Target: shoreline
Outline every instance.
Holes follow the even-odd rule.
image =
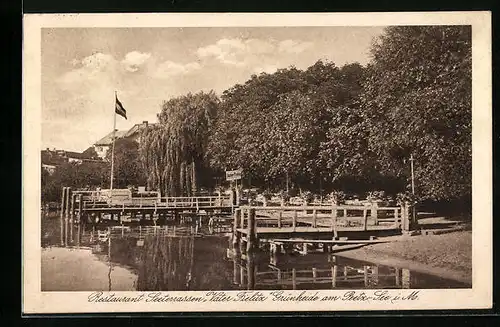
[[[443,235],[433,235],[401,236],[392,242],[387,243],[370,245],[357,249],[336,253],[337,256],[374,263],[382,265],[393,266],[401,268],[406,268],[412,271],[431,275],[442,278],[456,281],[472,286],[472,262],[471,253],[472,247],[466,248],[471,241],[470,232],[455,232]],[[461,261],[453,260],[459,255],[468,259]],[[458,238],[461,242],[454,242]],[[460,266],[458,262],[465,264]]]

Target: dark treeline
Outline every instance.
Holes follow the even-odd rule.
[[[418,194],[421,199],[446,200],[464,200],[471,196],[471,28],[459,26],[413,26],[409,27],[389,27],[379,39],[375,40],[371,49],[371,60],[365,67],[355,63],[339,67],[332,62],[320,61],[304,70],[291,67],[269,74],[252,75],[244,84],[238,84],[223,92],[219,100],[213,93],[188,94],[165,102],[159,115],[160,127],[147,135],[139,153],[145,161],[151,187],[160,188],[164,194],[190,194],[200,186],[214,186],[213,176],[223,176],[224,170],[244,168],[244,185],[272,190],[297,189],[325,193],[337,190],[353,193],[383,190],[390,194],[408,191],[410,183],[410,154],[415,158],[415,178]]]
[[[115,161],[120,175],[117,187],[124,187],[130,183],[146,183],[150,189],[160,190],[163,195],[192,195],[201,187],[214,188],[216,177],[223,178],[225,170],[243,168],[244,174],[243,185],[275,191],[289,189],[325,194],[337,190],[361,195],[370,191],[384,191],[390,195],[410,191],[410,155],[414,157],[416,190],[419,198],[470,205],[471,181],[471,28],[467,26],[401,26],[386,28],[384,34],[373,42],[370,62],[365,66],[355,63],[338,66],[334,63],[320,60],[303,71],[292,66],[270,74],[253,75],[243,84],[236,84],[217,97],[214,92],[190,94],[165,101],[158,116],[158,124],[146,132],[139,147],[129,146],[126,155],[120,156],[117,149]],[[110,178],[103,173],[102,181]]]
[[[106,160],[100,162],[96,160],[92,161],[83,161],[82,163],[68,162],[58,165],[54,173],[51,176],[47,171],[42,169],[41,174],[41,190],[42,202],[56,202],[61,200],[62,190],[64,186],[79,189],[84,188],[92,191],[98,187],[103,188],[109,188],[110,185],[111,151],[107,151]],[[137,142],[127,139],[118,139],[115,143],[114,187],[115,188],[125,188],[131,186],[145,185],[146,179],[139,155],[139,146]]]

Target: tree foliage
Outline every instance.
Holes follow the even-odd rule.
[[[126,188],[132,185],[136,186],[145,185],[146,181],[145,173],[143,171],[139,155],[139,145],[135,140],[124,138],[120,138],[115,141],[114,158],[114,173],[113,188]],[[112,151],[108,151],[106,154],[106,160],[111,163]]]
[[[361,97],[369,131],[369,147],[378,159],[379,171],[409,180],[409,166],[408,159],[412,153],[415,158],[415,177],[420,195],[425,198],[447,199],[471,195],[471,26],[402,26],[387,28],[385,33],[374,45],[372,51],[373,60],[368,68],[368,75]]]
[[[216,113],[219,100],[213,92],[208,93],[200,92],[200,93],[177,97],[163,103],[161,112],[157,115],[159,123],[154,127],[145,131],[142,140],[140,150],[141,160],[148,177],[148,187],[160,190],[162,194],[170,196],[191,195],[195,193],[203,182],[200,178],[201,172],[206,171],[205,156],[210,128]]]
[[[42,202],[60,201],[63,187],[71,187],[75,189],[85,188],[92,189],[98,187],[104,187],[104,185],[109,185],[109,181],[110,177],[109,172],[109,166],[103,162],[84,162],[82,163],[71,163],[67,162],[57,166],[53,174],[51,175],[42,168],[42,177],[41,190]]]
[[[273,74],[255,75],[243,85],[237,85],[224,92],[220,110],[209,147],[211,163],[221,169],[243,168],[246,175],[251,177],[252,185],[283,186],[284,180],[288,177],[293,185],[308,189],[317,189],[319,184],[331,177],[328,166],[334,154],[328,146],[328,134],[333,117],[343,110],[348,112],[354,105],[361,89],[363,69],[359,64],[351,64],[340,68],[329,62],[319,61],[304,71],[293,68],[279,70]]]

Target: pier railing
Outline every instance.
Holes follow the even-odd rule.
[[[358,230],[362,231],[373,230],[394,229],[409,230],[409,208],[408,204],[398,207],[380,207],[375,204],[371,206],[339,205],[332,204],[329,206],[268,206],[264,207],[258,206],[242,206],[235,209],[233,223],[235,231],[238,229],[246,230],[248,235],[255,234],[258,229],[269,232],[273,230],[279,232],[285,229],[291,232],[301,231],[305,226],[311,230],[330,230],[335,233],[339,230]]]

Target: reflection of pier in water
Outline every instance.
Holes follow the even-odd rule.
[[[272,256],[267,265],[262,264],[263,259],[253,253],[240,255],[229,252],[229,256],[233,261],[233,284],[249,290],[259,289],[264,290],[269,289],[329,289],[398,288],[411,288],[410,270],[393,267],[382,266],[355,261],[331,255],[313,255],[296,257],[285,255],[277,261]]]
[[[436,285],[451,285],[461,288],[466,286],[456,283],[452,283],[405,269],[347,259],[321,247],[322,251],[313,251],[312,245],[305,255],[299,241],[298,251],[245,251],[246,247],[234,243],[233,233],[220,233],[212,236],[210,226],[198,227],[191,225],[141,226],[95,226],[84,224],[75,224],[72,229],[61,228],[63,235],[62,242],[64,246],[91,250],[99,260],[108,264],[111,273],[116,267],[126,268],[138,277],[132,290],[145,291],[229,290],[234,289],[354,289],[375,288],[379,289],[398,288],[432,288]],[[91,277],[97,279],[110,281],[111,289],[119,283],[119,275],[110,273],[105,275]],[[55,231],[53,242],[59,243],[58,231]],[[313,244],[324,242],[315,240],[304,240]],[[229,254],[229,261],[225,254]]]

